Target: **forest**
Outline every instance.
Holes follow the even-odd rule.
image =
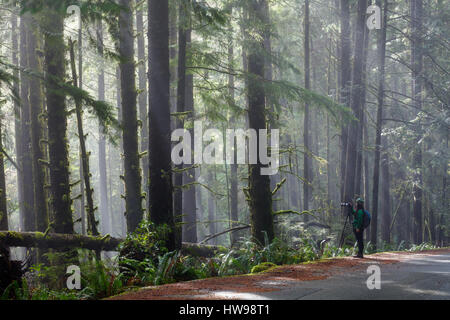
[[[122,293],[132,288],[205,278],[254,273],[280,265],[296,264],[332,257],[351,256],[357,251],[353,217],[346,204],[363,202],[372,219],[364,232],[364,254],[391,251],[419,251],[450,246],[450,211],[448,177],[450,170],[449,136],[450,120],[450,0],[1,0],[0,11],[0,299],[99,299]],[[81,273],[81,283],[69,289],[68,272]]]

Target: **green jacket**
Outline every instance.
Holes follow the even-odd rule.
[[[363,226],[364,213],[361,209],[356,213],[357,212],[353,209],[354,218],[353,222],[353,226],[355,229],[359,229],[361,230]]]

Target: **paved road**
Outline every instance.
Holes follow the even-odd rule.
[[[444,249],[432,252],[410,253],[384,253],[368,256],[364,259],[343,258],[326,260],[322,263],[318,263],[280,267],[268,272],[250,276],[246,275],[234,277],[214,278],[145,288],[138,291],[117,296],[111,299],[129,299],[133,300],[166,299],[188,300],[197,299],[289,300],[354,299],[374,300],[383,299],[389,300],[416,299],[424,300],[431,299],[441,299],[450,300],[450,249]],[[367,273],[368,268],[373,265],[378,266],[380,271],[381,288],[370,290],[367,285],[367,280],[372,275]]]
[[[383,264],[379,265],[381,273],[381,289],[368,290],[366,283],[369,276],[365,267],[350,274],[341,274],[332,276],[326,280],[304,281],[298,282],[288,288],[272,292],[247,295],[234,294],[234,298],[247,299],[287,299],[291,300],[312,299],[367,299],[372,300],[385,299],[392,300],[415,299],[425,300],[430,299],[443,299],[450,300],[450,253],[435,255],[411,255],[401,262],[393,264]]]

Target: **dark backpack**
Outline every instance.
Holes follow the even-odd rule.
[[[369,227],[371,221],[371,217],[370,213],[366,210],[364,210],[363,223],[363,228],[365,229]]]

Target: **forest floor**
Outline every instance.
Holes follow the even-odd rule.
[[[450,299],[450,248],[420,252],[388,252],[369,255],[362,259],[349,257],[325,259],[318,261],[296,265],[280,266],[259,274],[234,276],[197,280],[143,288],[137,291],[126,293],[109,298],[115,300],[202,300],[241,299],[246,300],[289,299]],[[367,270],[370,265],[376,265],[380,267],[381,275],[381,289],[368,290],[366,282],[370,275]]]

